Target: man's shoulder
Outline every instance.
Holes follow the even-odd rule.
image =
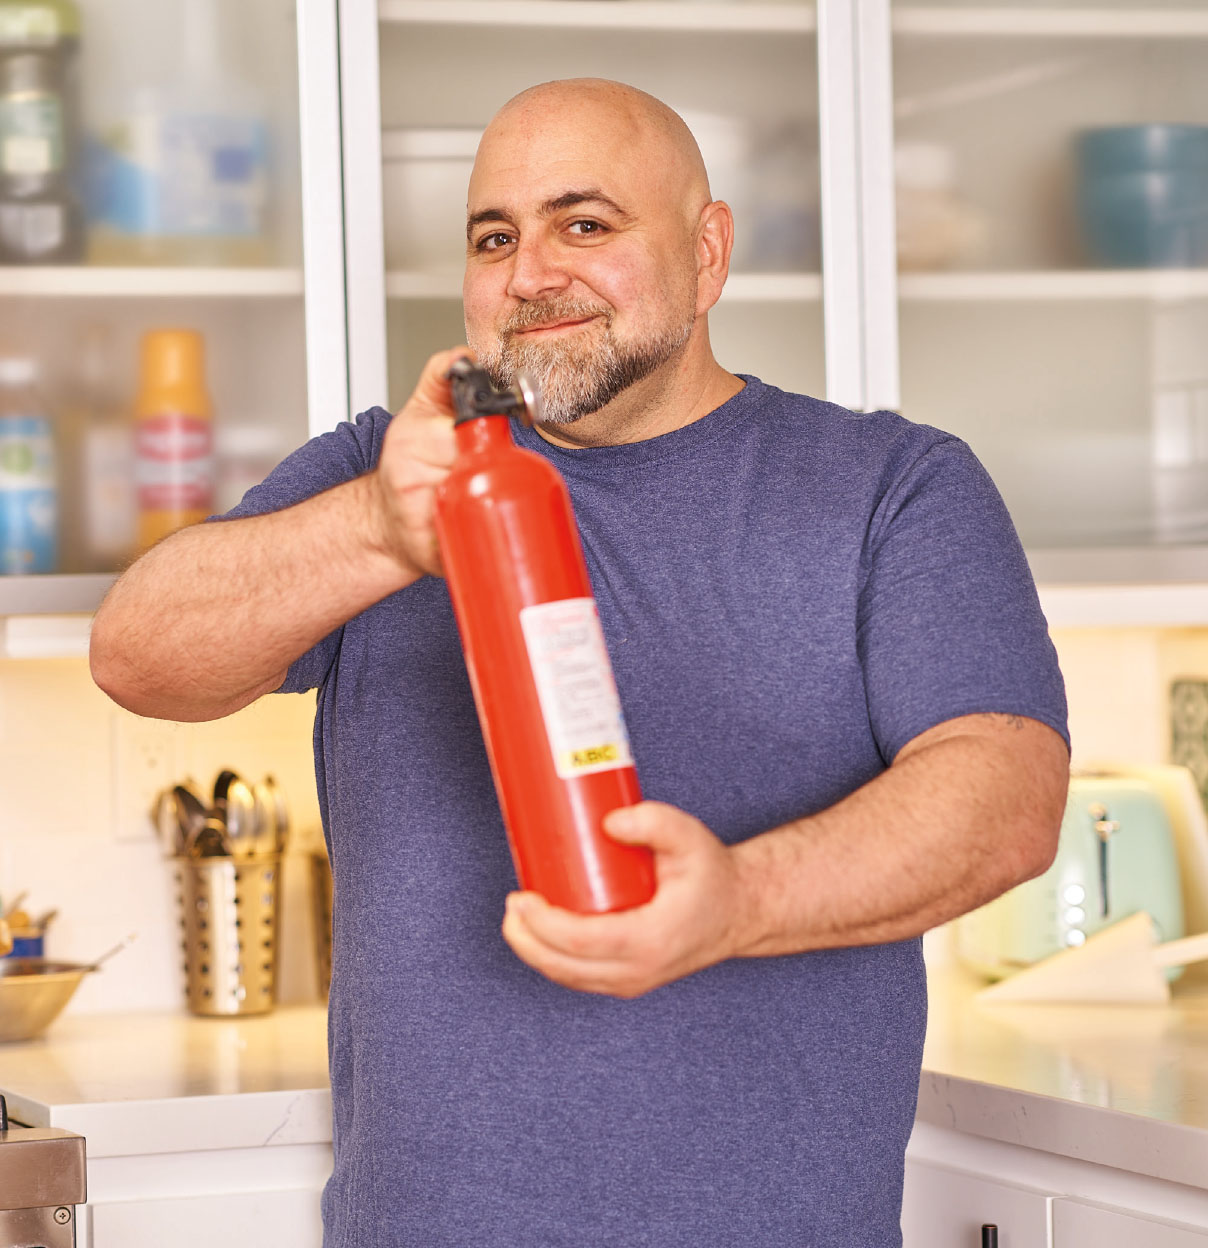
[[[813,457],[855,457],[865,464],[890,462],[905,466],[944,444],[963,449],[961,440],[948,432],[910,419],[900,413],[885,409],[868,412],[857,411],[815,396],[784,390],[753,377],[744,377],[750,387],[755,429],[776,438],[784,452],[795,446]]]

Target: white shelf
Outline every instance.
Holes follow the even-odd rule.
[[[1038,585],[1040,601],[1050,628],[1121,628],[1208,627],[1208,584],[1182,584]]]
[[[728,280],[722,296],[724,302],[771,302],[816,301],[821,298],[822,285],[820,274],[778,274],[734,274]],[[421,300],[426,299],[461,299],[462,277],[460,272],[439,272],[391,271],[386,274],[386,293],[388,298]]]
[[[498,0],[378,0],[380,21],[415,24],[528,26],[532,27],[754,33],[811,33],[817,28],[814,5],[787,3],[678,3],[670,0]],[[892,30],[899,35],[1112,38],[1155,38],[1208,37],[1208,11],[1146,7],[1141,0],[1131,9],[985,7],[958,9],[940,7],[895,5],[891,14]]]
[[[460,272],[432,272],[400,271],[387,271],[385,282],[386,295],[388,299],[449,299],[460,300],[462,291],[462,276]]]
[[[729,277],[723,290],[722,301],[727,303],[740,302],[816,302],[822,298],[822,279],[819,273],[736,273]]]
[[[1159,38],[1208,37],[1208,11],[1179,9],[1149,8],[1140,0],[1133,9],[1051,9],[995,7],[959,9],[895,5],[891,15],[892,31],[898,35],[953,36],[989,36],[1108,38]]]
[[[1059,300],[1148,300],[1163,302],[1208,297],[1208,269],[1136,269],[1132,270],[1097,270],[993,272],[909,273],[898,276],[898,294],[903,301],[1036,301]]]
[[[898,295],[903,302],[1144,300],[1163,303],[1208,297],[1208,269],[1154,270],[991,272],[904,274],[898,277]],[[812,302],[822,298],[822,277],[816,273],[731,274],[722,296],[724,302]],[[386,275],[386,296],[396,299],[461,299],[461,272],[436,272],[392,271]]]
[[[580,28],[693,32],[810,33],[817,27],[813,5],[785,3],[681,3],[653,0],[478,0],[378,0],[379,20],[386,22],[458,25],[520,26],[555,28]]]
[[[0,296],[85,297],[118,297],[293,298],[303,295],[304,283],[301,269],[271,268],[226,268],[94,267],[82,265],[57,267],[0,267]]]

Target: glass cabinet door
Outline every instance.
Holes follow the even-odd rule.
[[[88,610],[113,575],[147,542],[186,521],[226,509],[308,434],[300,165],[298,19],[293,0],[0,0],[0,574],[0,612]]]
[[[461,304],[466,186],[479,136],[498,106],[528,86],[556,78],[595,76],[627,82],[659,97],[683,115],[701,146],[715,196],[730,203],[736,218],[736,241],[727,290],[710,318],[713,347],[723,365],[802,392],[824,393],[819,228],[818,98],[814,4],[792,0],[780,3],[584,3],[579,0],[532,0],[528,3],[466,2],[435,4],[382,0],[378,7],[382,196],[389,403],[396,409],[404,402],[425,359],[434,351],[465,340]],[[353,377],[353,405],[382,400],[359,390]]]
[[[902,1],[892,5],[896,207],[902,409],[910,418],[944,428],[969,440],[1000,487],[1041,580],[1174,579],[1208,574],[1208,274],[1208,3],[1041,3],[989,6],[953,1],[924,7]]]

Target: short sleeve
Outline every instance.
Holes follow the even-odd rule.
[[[865,678],[870,721],[881,755],[889,762],[911,738],[948,719],[973,713],[996,712],[1027,716],[1049,725],[1069,742],[1064,684],[1031,573],[1007,509],[988,474],[965,443],[948,436],[922,453],[889,485],[870,522],[864,554],[864,580],[859,602],[857,643]]]
[[[358,415],[354,421],[341,423],[336,429],[313,438],[288,456],[259,484],[251,488],[236,507],[223,515],[210,518],[216,522],[256,516],[285,509],[368,472],[376,464],[382,438],[392,416],[382,408],[373,408]],[[318,688],[326,678],[338,651],[343,631],[340,627],[294,661],[277,693],[297,693]]]

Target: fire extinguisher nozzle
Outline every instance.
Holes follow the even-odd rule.
[[[448,373],[456,415],[455,425],[467,420],[494,415],[502,415],[515,418],[530,427],[541,418],[542,405],[539,390],[534,380],[525,373],[517,374],[514,384],[506,390],[496,390],[487,372],[465,357],[461,357],[451,365]]]

